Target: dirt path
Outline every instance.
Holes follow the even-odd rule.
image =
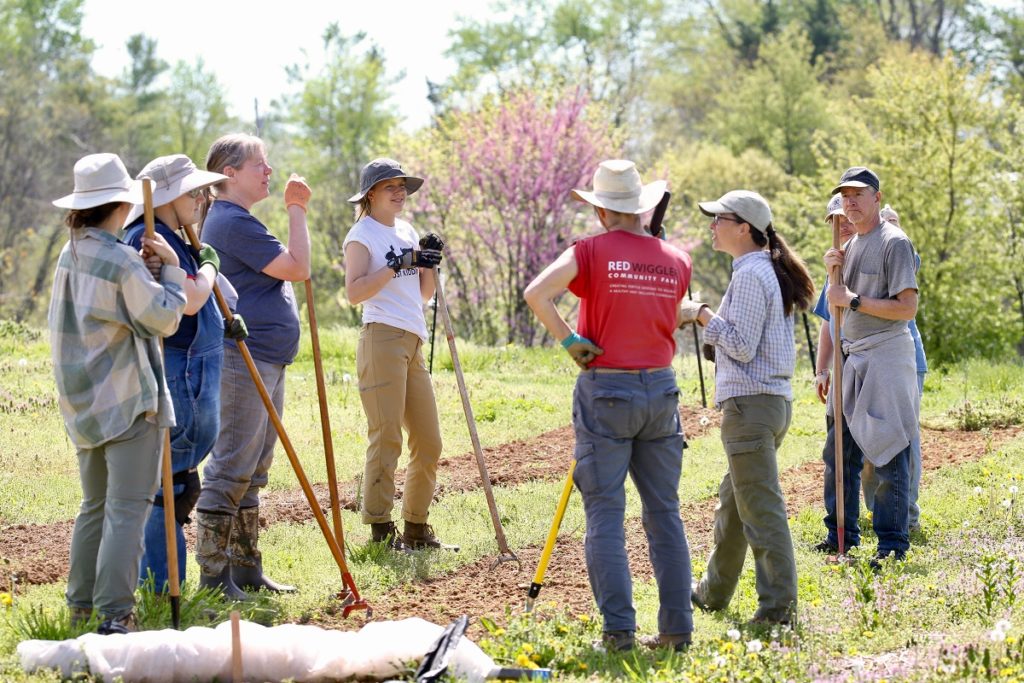
[[[455,573],[401,586],[386,594],[372,597],[376,620],[419,616],[443,624],[464,613],[489,616],[499,622],[505,619],[504,607],[522,604],[540,554],[540,547],[516,549],[524,569],[504,564],[491,572],[492,557],[485,557]],[[45,525],[15,525],[0,529],[0,591],[10,591],[13,585],[44,584],[60,580],[67,575],[69,541],[73,522],[69,520]],[[562,427],[532,439],[484,449],[493,483],[511,487],[532,480],[561,481],[574,442],[571,427]],[[561,536],[546,577],[541,602],[552,602],[574,613],[591,612],[592,600],[585,570],[582,541]],[[992,434],[922,430],[925,471],[976,460],[1021,432],[1020,428],[994,430]],[[782,483],[790,515],[806,507],[820,507],[822,463],[813,461],[782,472]],[[685,503],[682,512],[693,556],[704,556],[709,552],[715,498]],[[270,493],[263,499],[267,522],[305,522],[314,518],[300,490]],[[444,494],[473,490],[479,486],[479,477],[472,452],[445,460],[440,468]],[[638,520],[630,520],[627,530],[631,567],[635,577],[651,577],[645,539]],[[699,410],[683,411],[686,434],[697,437],[719,423],[716,412]],[[315,616],[314,621],[350,629],[353,625],[330,613]],[[341,499],[348,509],[354,509],[354,489],[351,481],[341,486]],[[326,511],[329,504],[326,486],[315,486],[320,506]]]

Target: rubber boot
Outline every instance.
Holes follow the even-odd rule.
[[[289,593],[296,592],[296,587],[278,583],[263,574],[261,553],[258,549],[259,523],[259,510],[258,506],[239,509],[235,519],[234,532],[231,538],[231,578],[241,589],[253,591],[264,589],[276,593]]]
[[[196,559],[200,569],[199,586],[220,589],[226,599],[234,601],[244,601],[250,598],[232,579],[230,563],[227,551],[231,535],[234,517],[228,514],[207,512],[196,510],[197,530]]]
[[[414,549],[432,548],[459,551],[459,546],[446,544],[440,541],[436,536],[431,526],[425,523],[416,523],[405,521],[404,526],[404,541],[406,545]]]

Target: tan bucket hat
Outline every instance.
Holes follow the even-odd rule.
[[[193,190],[203,188],[227,179],[226,175],[198,169],[189,157],[183,154],[174,154],[155,158],[147,164],[137,176],[139,180],[149,177],[153,182],[153,208],[167,204]],[[135,221],[143,213],[144,207],[140,204],[132,208],[125,223],[126,226]]]

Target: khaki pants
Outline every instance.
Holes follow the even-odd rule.
[[[402,448],[402,427],[408,434],[410,458],[406,471],[402,516],[408,522],[426,523],[435,486],[437,465],[442,446],[437,410],[431,380],[422,355],[422,341],[417,334],[379,323],[363,325],[357,349],[357,368],[360,396],[368,424],[368,445],[364,470],[362,516],[363,523],[378,523],[391,521],[395,492],[394,474]]]
[[[791,403],[781,396],[753,395],[733,398],[723,402],[721,436],[728,460],[729,471],[724,477],[719,490],[720,502],[715,512],[714,545],[705,576],[698,587],[697,597],[711,609],[722,609],[727,606],[737,585],[749,544],[754,557],[756,587],[759,605],[755,617],[779,620],[788,619],[797,606],[797,580],[794,553],[783,497],[779,483],[776,454],[791,421]]]

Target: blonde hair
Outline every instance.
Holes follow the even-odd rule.
[[[213,142],[206,156],[206,169],[211,172],[222,173],[226,167],[240,168],[245,162],[261,152],[265,152],[265,144],[259,137],[242,133],[235,133],[221,136]],[[211,186],[216,190],[220,190],[226,181],[222,181]]]

